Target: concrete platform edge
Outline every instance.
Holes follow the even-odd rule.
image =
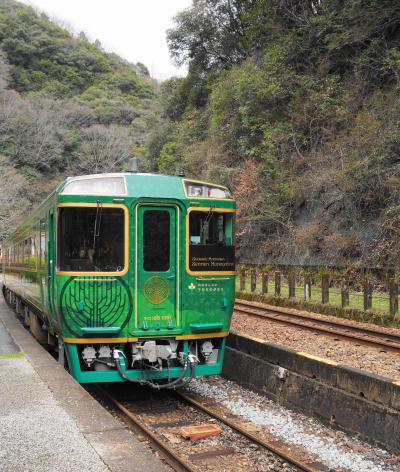
[[[127,429],[119,422],[78,383],[68,373],[24,328],[9,307],[4,306],[4,310],[0,310],[0,317],[6,329],[17,345],[25,355],[41,379],[47,386],[60,405],[73,420],[85,438],[111,472],[126,472],[126,470],[146,470],[146,472],[159,472],[171,470],[151,452],[145,444],[141,442]]]
[[[395,384],[394,380],[313,356],[306,355],[273,343],[265,342],[231,332],[228,338],[223,375],[227,378],[266,395],[282,404],[319,418],[324,422],[333,424],[349,432],[359,434],[366,439],[400,453],[400,386]]]

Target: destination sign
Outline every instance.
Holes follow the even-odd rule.
[[[191,271],[201,272],[205,271],[208,272],[231,272],[235,270],[235,251],[233,246],[213,245],[191,245],[189,251],[189,267]]]

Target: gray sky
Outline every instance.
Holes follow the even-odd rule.
[[[173,25],[172,19],[176,13],[190,6],[192,0],[20,0],[46,13],[51,19],[55,18],[75,33],[84,31],[91,40],[99,39],[105,50],[115,52],[131,62],[141,62],[145,64],[156,79],[163,80],[174,75],[186,75],[186,68],[176,68],[170,60],[166,42],[166,30]]]

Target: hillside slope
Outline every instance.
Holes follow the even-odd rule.
[[[90,42],[82,32],[77,38],[64,29],[49,21],[45,15],[37,13],[31,8],[11,0],[0,0],[0,240],[4,238],[22,214],[39,201],[66,175],[121,170],[128,165],[129,157],[138,153],[142,153],[149,127],[158,113],[158,103],[156,87],[143,64],[130,64],[115,54],[106,53],[98,41]]]
[[[372,266],[396,264],[400,261],[400,94],[400,2],[393,0],[194,0],[192,7],[179,14],[168,36],[170,50],[177,63],[189,63],[188,78],[168,80],[162,87],[164,123],[149,139],[149,156],[162,171],[174,171],[183,165],[192,176],[224,181],[234,189],[239,205],[239,252],[243,260],[296,264],[340,264],[355,262]]]

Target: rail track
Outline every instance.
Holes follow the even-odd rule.
[[[303,314],[297,313],[276,307],[265,307],[248,301],[235,299],[235,312],[258,317],[291,326],[296,326],[302,329],[308,330],[320,333],[357,344],[372,346],[381,350],[395,352],[400,354],[400,335],[390,334],[371,328],[360,327],[337,321],[323,320],[310,314]]]
[[[205,470],[221,471],[264,470],[282,470],[283,463],[288,464],[284,470],[315,472],[324,470],[323,465],[315,462],[306,463],[295,457],[281,446],[278,441],[269,441],[260,437],[233,418],[218,411],[216,405],[212,403],[204,404],[199,398],[194,398],[187,393],[173,392],[148,391],[144,388],[131,389],[128,395],[122,390],[118,393],[106,391],[97,386],[96,393],[112,406],[121,418],[136,431],[145,436],[173,469],[180,472],[199,472]],[[223,426],[219,439],[210,443],[202,441],[188,441],[179,437],[178,429],[183,426],[198,424],[199,421]],[[273,460],[272,468],[267,460]]]

